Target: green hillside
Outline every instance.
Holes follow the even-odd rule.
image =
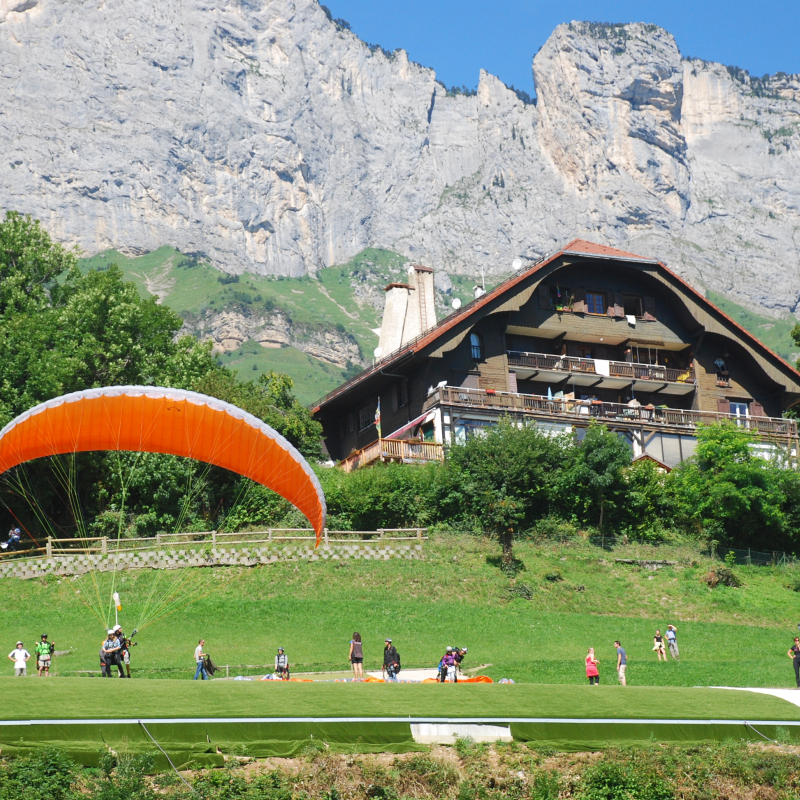
[[[735,321],[755,336],[768,347],[793,365],[800,352],[791,336],[791,331],[798,320],[790,317],[775,319],[759,315],[714,292],[708,292],[708,299],[717,306]]]
[[[193,327],[208,314],[230,310],[239,311],[245,316],[268,316],[280,311],[289,321],[292,331],[300,346],[266,348],[251,340],[219,357],[222,363],[237,370],[242,379],[249,379],[269,370],[285,371],[293,377],[297,396],[303,403],[312,403],[361,369],[360,363],[352,363],[344,369],[303,352],[302,343],[316,334],[327,331],[352,339],[359,346],[361,363],[368,363],[379,340],[374,330],[380,327],[380,310],[375,307],[382,302],[382,289],[389,282],[404,279],[406,258],[390,251],[372,248],[364,250],[347,263],[320,270],[316,277],[289,278],[280,276],[226,275],[201,259],[185,255],[170,247],[163,247],[145,255],[130,257],[113,250],[79,261],[82,270],[101,269],[116,264],[139,289],[143,296],[154,295],[177,312]],[[438,294],[439,316],[446,314],[453,299],[457,297],[464,303],[471,299],[474,279],[452,274],[453,289],[450,295]]]
[[[630,686],[795,686],[787,651],[798,624],[799,567],[735,567],[743,586],[709,588],[703,579],[712,562],[695,547],[630,545],[613,549],[594,546],[579,540],[568,543],[521,541],[515,549],[525,568],[511,580],[498,569],[498,544],[472,536],[445,536],[424,543],[425,560],[284,562],[256,568],[193,569],[176,595],[176,612],[144,628],[133,651],[133,671],[141,677],[192,678],[192,651],[201,636],[217,664],[235,665],[230,674],[264,674],[266,666],[245,669],[242,665],[270,665],[279,646],[285,647],[295,671],[347,670],[348,642],[356,629],[364,637],[365,669],[380,669],[383,638],[392,636],[406,667],[435,667],[447,644],[469,647],[465,668],[485,666],[483,672],[496,680],[507,676],[518,682],[581,685],[586,682],[583,662],[588,646],[597,648],[602,684],[615,684],[613,640],[620,639],[628,651]],[[0,638],[10,650],[19,638],[29,647],[46,631],[60,649],[73,651],[55,662],[59,674],[78,675],[97,670],[97,653],[105,631],[75,591],[90,591],[92,578],[77,580],[50,578],[39,580],[0,580],[0,604],[20,612],[0,615]],[[119,619],[132,630],[156,581],[156,596],[177,584],[175,574],[139,570],[122,574],[117,583],[124,607]],[[654,632],[670,623],[678,626],[681,661],[658,662],[652,650]],[[617,562],[617,557],[677,562],[655,569]],[[97,575],[102,596],[110,596],[110,575]],[[179,599],[199,594],[201,598],[185,606]]]

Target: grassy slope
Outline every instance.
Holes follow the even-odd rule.
[[[791,318],[774,319],[758,315],[714,292],[708,292],[708,299],[767,346],[790,363],[794,363],[800,353],[791,336],[791,331],[797,321]]]
[[[595,547],[519,544],[518,553],[527,567],[517,581],[532,590],[530,601],[513,597],[510,582],[496,569],[496,545],[475,540],[446,538],[426,544],[426,561],[280,563],[265,568],[194,570],[189,581],[201,584],[204,597],[143,629],[133,654],[134,668],[165,677],[192,678],[192,650],[201,635],[217,664],[252,665],[271,663],[278,645],[285,646],[295,669],[346,670],[349,637],[354,629],[363,633],[367,669],[379,667],[383,637],[392,635],[406,666],[435,666],[447,643],[470,647],[466,667],[491,663],[485,674],[524,682],[584,684],[583,660],[589,645],[597,649],[603,683],[613,683],[614,639],[621,638],[628,652],[631,685],[702,686],[794,686],[794,676],[786,653],[797,623],[797,594],[787,587],[797,576],[786,568],[737,567],[745,587],[708,589],[700,578],[709,565],[695,553],[659,549],[655,558],[683,558],[682,565],[653,572],[613,562],[614,556],[654,557],[633,547],[611,554]],[[55,662],[62,672],[95,669],[103,629],[74,592],[79,587],[87,597],[89,581],[20,581],[0,580],[0,605],[20,612],[0,616],[0,638],[10,650],[19,637],[29,646],[46,631],[61,649],[75,648],[76,652]],[[118,585],[125,607],[121,616],[129,630],[140,621],[140,607],[156,578],[164,588],[175,576],[143,571],[124,575]],[[654,630],[671,622],[679,627],[682,662],[657,663],[651,648]],[[543,577],[559,569],[565,580],[552,584]],[[109,576],[101,577],[101,597],[110,596]]]
[[[190,682],[158,681],[113,683],[88,679],[69,681],[18,681],[0,678],[0,704],[2,719],[76,719],[208,717],[260,717],[419,716],[442,717],[460,716],[581,718],[800,720],[800,708],[777,698],[743,692],[707,689],[646,688],[582,687],[515,685],[444,685],[306,684],[271,682]]]
[[[187,258],[173,248],[164,247],[143,256],[129,257],[113,250],[80,261],[81,269],[101,269],[113,263],[120,267],[128,279],[135,283],[144,297],[156,292],[173,309],[187,319],[208,309],[220,311],[243,304],[253,313],[263,313],[271,306],[281,309],[291,318],[297,332],[320,328],[345,330],[354,336],[366,358],[370,357],[379,340],[374,332],[380,325],[379,315],[369,302],[356,302],[362,288],[368,286],[382,288],[391,281],[404,279],[405,258],[390,251],[370,248],[363,251],[346,264],[320,270],[316,280],[308,277],[297,279],[242,275],[237,283],[222,284],[218,279],[223,275],[208,264]],[[309,356],[295,348],[267,349],[250,340],[237,350],[224,354],[223,363],[237,370],[245,381],[271,369],[288,372],[294,379],[296,392],[302,402],[310,403],[339,385],[345,379],[345,371]],[[453,296],[467,302],[472,299],[473,280],[462,276],[453,276]]]

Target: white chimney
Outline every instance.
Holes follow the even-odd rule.
[[[421,265],[408,265],[408,283],[391,283],[386,288],[386,298],[379,343],[384,355],[392,353],[436,324],[435,299],[432,269]]]

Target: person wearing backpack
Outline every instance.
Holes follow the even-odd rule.
[[[385,680],[392,682],[398,682],[397,675],[401,669],[399,653],[393,645],[391,638],[385,639],[385,646],[383,664],[382,670],[385,676]]]
[[[52,654],[55,649],[54,644],[48,642],[48,638],[47,634],[42,634],[40,642],[35,645],[35,652],[37,660],[38,673],[38,677],[42,676],[44,670],[45,677],[49,677],[49,672]]]

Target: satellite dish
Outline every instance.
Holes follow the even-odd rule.
[[[379,359],[382,357],[383,353],[383,349],[379,346],[374,349],[374,357],[375,359]]]
[[[461,308],[462,303],[460,299],[459,298],[455,298],[452,302],[452,308],[457,311]]]
[[[514,258],[511,265],[514,271],[519,271],[522,267],[523,261],[519,258]]]

